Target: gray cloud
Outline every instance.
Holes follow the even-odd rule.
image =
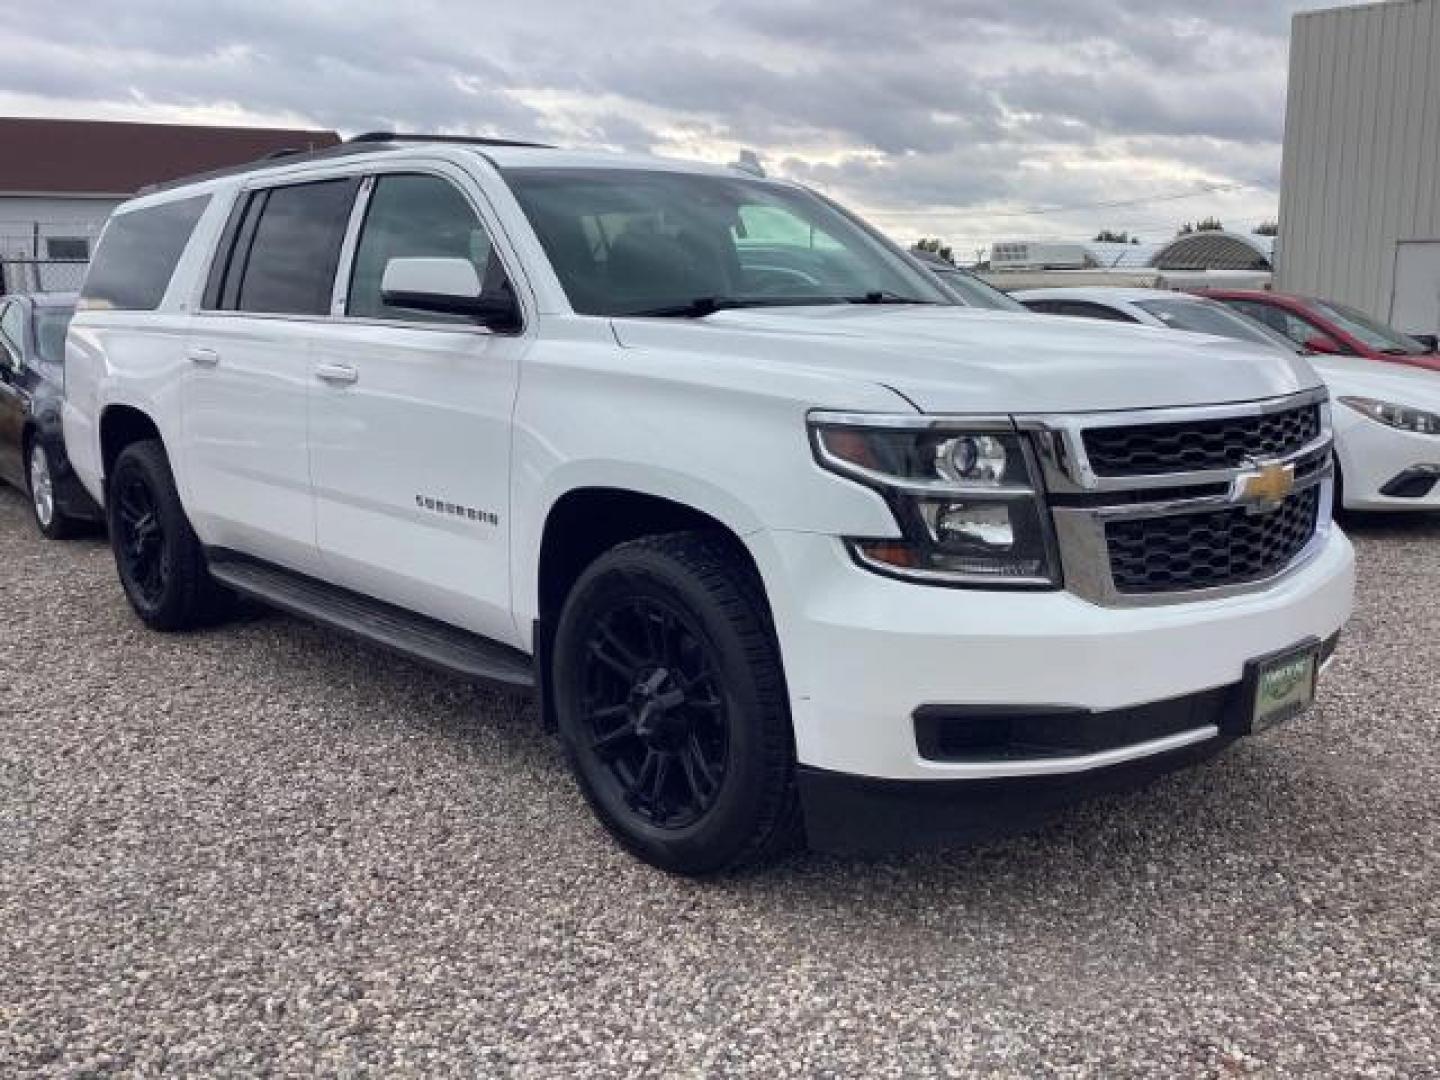
[[[981,230],[987,211],[1124,199],[1223,181],[1261,182],[1251,193],[1253,217],[1273,207],[1283,116],[1288,19],[1299,3],[1276,0],[1028,0],[1023,4],[988,0],[708,0],[680,5],[660,0],[550,0],[530,5],[476,5],[455,0],[260,3],[222,0],[201,6],[154,0],[74,0],[59,6],[0,0],[0,49],[7,58],[0,99],[14,109],[141,116],[235,115],[257,122],[309,122],[352,132],[377,127],[495,133],[636,151],[727,154],[752,146],[778,169],[873,211],[897,232],[925,228],[925,214]],[[1003,218],[1010,229],[1072,229],[1075,217]],[[1180,218],[1205,214],[1204,200],[1143,212]]]

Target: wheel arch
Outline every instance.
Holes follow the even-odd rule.
[[[114,403],[105,407],[100,416],[98,425],[101,457],[101,484],[107,488],[114,465],[120,454],[127,446],[140,441],[155,440],[165,447],[165,441],[157,424],[147,412],[132,405],[121,403]]]
[[[692,531],[705,532],[715,536],[742,558],[756,575],[762,600],[769,606],[770,598],[760,566],[742,531],[710,511],[676,499],[638,488],[600,484],[567,489],[550,503],[540,530],[532,580],[524,585],[516,616],[523,623],[528,615],[530,636],[536,668],[540,716],[547,728],[555,725],[551,676],[552,643],[561,608],[577,580],[597,558],[620,544],[646,536]]]
[[[627,487],[597,485],[570,489],[551,503],[541,531],[533,599],[534,611],[542,622],[553,622],[576,580],[596,558],[620,544],[646,536],[695,530],[715,535],[742,556],[763,582],[758,564],[743,537],[743,533],[709,511],[668,497]]]

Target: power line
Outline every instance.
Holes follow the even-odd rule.
[[[1177,201],[1246,189],[1263,187],[1263,185],[1241,182],[1206,184],[1197,190],[1167,193],[1131,199],[1102,201],[1090,203],[1047,207],[1033,207],[1020,210],[995,212],[970,209],[900,209],[876,212],[890,215],[933,215],[937,213],[992,218],[1010,218],[1040,216],[1086,210],[1109,209],[1163,202]]]

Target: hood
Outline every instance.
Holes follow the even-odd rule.
[[[1312,365],[1330,390],[1332,399],[1348,396],[1359,396],[1440,412],[1440,372],[1414,366],[1364,359],[1324,356],[1310,357]]]
[[[702,319],[615,319],[615,338],[626,348],[712,353],[718,362],[745,362],[757,368],[782,365],[889,386],[927,413],[1075,412],[1225,403],[1273,397],[1316,386],[1319,381],[1304,359],[1202,336],[1101,321],[953,307],[831,306],[746,309],[720,312]]]

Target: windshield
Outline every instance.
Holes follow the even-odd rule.
[[[1427,353],[1426,347],[1419,342],[1346,306],[1332,302],[1315,300],[1312,304],[1318,312],[1370,349],[1396,355],[1419,355]]]
[[[592,315],[705,314],[720,307],[779,304],[896,303],[954,303],[942,290],[908,260],[841,211],[810,192],[782,184],[734,176],[628,169],[510,168],[505,177],[535,231],[575,312]]]
[[[1297,351],[1293,343],[1217,303],[1200,299],[1167,299],[1138,300],[1135,305],[1159,319],[1171,329],[1215,335],[1254,344],[1283,349],[1292,354]]]
[[[35,311],[35,330],[37,351],[42,361],[59,366],[64,364],[65,340],[68,327],[74,312],[72,307],[44,306],[36,306]]]
[[[958,268],[946,268],[934,267],[933,272],[968,306],[1000,310],[1029,312],[1028,308],[1005,293],[972,274]]]

